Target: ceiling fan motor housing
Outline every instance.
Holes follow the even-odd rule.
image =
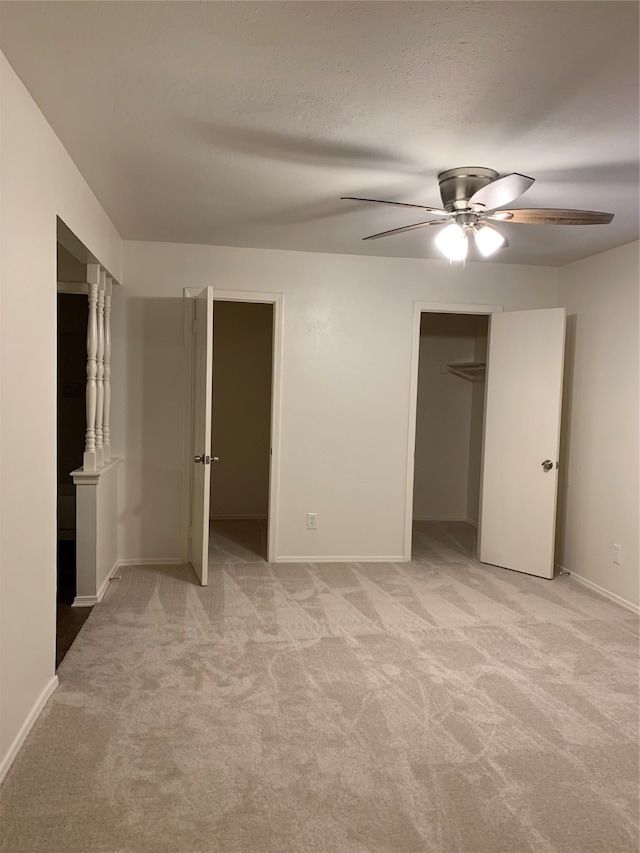
[[[481,167],[459,167],[440,173],[438,179],[443,206],[447,211],[463,210],[468,209],[468,201],[477,191],[498,178],[499,174],[494,170]]]

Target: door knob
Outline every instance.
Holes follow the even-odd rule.
[[[553,462],[548,459],[541,463],[544,470],[546,472],[550,471],[554,466],[553,467]]]
[[[214,456],[212,459],[213,463],[219,463],[220,461],[220,457]]]
[[[194,463],[210,464],[211,460],[211,457],[206,455],[198,455],[194,456]]]

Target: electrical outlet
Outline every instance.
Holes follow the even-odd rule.
[[[317,529],[317,513],[313,512],[309,512],[307,515],[307,529]]]
[[[621,548],[620,544],[613,544],[613,562],[620,566],[622,557]]]

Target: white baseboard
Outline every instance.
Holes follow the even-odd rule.
[[[0,766],[0,784],[2,783],[7,774],[19,751],[48,700],[59,684],[58,676],[54,675],[47,684],[34,704],[32,708],[5,756],[2,759]]]
[[[95,605],[99,602],[98,596],[75,596],[74,600],[71,606],[75,608],[90,607]]]
[[[405,558],[401,555],[383,556],[310,556],[276,556],[274,562],[279,563],[351,563],[356,562],[360,563],[399,562],[405,562]]]
[[[121,561],[117,561],[114,565],[103,582],[100,588],[95,596],[76,596],[72,604],[72,607],[86,607],[93,606],[102,600],[109,586],[110,581],[118,569]]]
[[[88,607],[93,606],[100,602],[104,596],[109,586],[111,580],[116,573],[121,567],[128,566],[163,565],[175,565],[184,564],[186,561],[178,557],[172,557],[168,558],[150,558],[128,559],[120,559],[115,563],[113,568],[101,586],[96,596],[76,596],[71,607]]]
[[[160,557],[156,558],[137,558],[119,559],[114,568],[114,572],[122,567],[129,566],[165,565],[178,565],[183,564],[187,561],[180,557]]]
[[[616,603],[635,614],[640,615],[640,607],[613,593],[585,578],[575,573],[556,563],[555,566],[556,570],[569,572],[569,578]]]

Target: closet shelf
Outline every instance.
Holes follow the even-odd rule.
[[[484,379],[486,371],[486,362],[469,362],[467,363],[454,363],[446,365],[447,371],[457,376],[473,381],[477,381]]]

